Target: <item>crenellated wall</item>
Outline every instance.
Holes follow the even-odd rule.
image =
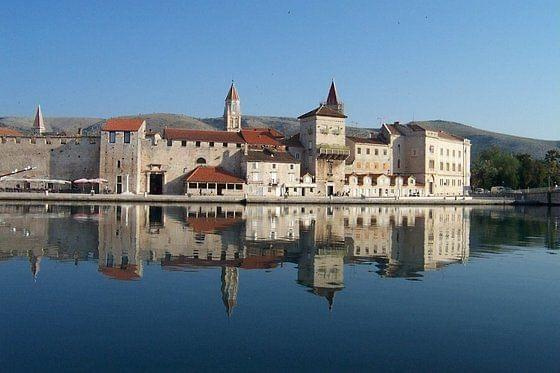
[[[81,178],[99,178],[99,137],[73,136],[54,136],[52,137],[0,137],[0,172],[6,172],[31,166],[37,168],[17,175],[21,178],[43,178],[69,180],[75,180]]]

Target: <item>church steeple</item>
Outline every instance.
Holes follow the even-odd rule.
[[[225,127],[227,131],[232,131],[236,132],[241,130],[241,115],[240,102],[239,95],[233,81],[225,100],[224,119]]]
[[[40,135],[44,133],[45,131],[45,126],[41,108],[39,104],[36,110],[36,112],[34,121],[34,125],[33,125],[35,133]]]

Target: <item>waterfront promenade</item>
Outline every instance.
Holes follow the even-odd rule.
[[[58,193],[0,193],[0,201],[19,201],[64,202],[92,202],[115,203],[137,202],[154,203],[225,203],[244,203],[249,204],[253,203],[260,204],[270,203],[275,204],[363,204],[410,205],[504,205],[513,204],[516,200],[508,198],[483,198],[461,197],[407,197],[393,198],[389,197],[379,198],[334,197],[330,198],[320,197],[292,197],[284,198],[280,197],[238,196],[197,196],[175,195],[145,195],[123,194],[100,194]]]

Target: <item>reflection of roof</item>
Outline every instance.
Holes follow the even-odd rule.
[[[0,127],[0,136],[21,136],[24,135],[20,132],[14,129],[4,127]]]
[[[220,131],[198,130],[191,130],[175,128],[165,128],[163,138],[171,140],[178,140],[199,141],[206,142],[229,143],[245,143],[244,139],[236,132]]]
[[[241,263],[241,259],[221,260],[204,259],[196,258],[191,258],[184,256],[180,256],[178,257],[174,257],[170,259],[163,259],[161,262],[162,268],[170,270],[180,270],[185,268],[200,267],[222,267],[226,266],[231,267],[239,267]]]
[[[272,151],[268,149],[265,149],[261,151],[255,150],[257,151],[249,151],[245,159],[250,162],[263,162],[286,163],[300,163],[288,153],[284,151]]]
[[[226,171],[219,167],[203,166],[199,166],[187,174],[186,179],[187,182],[202,182],[225,183],[244,183],[244,180]]]
[[[272,130],[268,129],[245,129],[240,131],[243,138],[248,144],[255,145],[264,145],[277,146],[281,145],[277,138],[284,137],[277,131],[272,132]]]
[[[138,131],[144,122],[144,120],[140,118],[110,118],[105,124],[102,129],[104,131]]]
[[[348,139],[356,143],[365,144],[370,144],[389,145],[384,140],[384,139],[378,137],[374,138],[364,138],[347,136]]]
[[[335,110],[323,105],[321,105],[321,106],[298,117],[298,119],[301,119],[314,116],[323,116],[341,118],[347,118],[347,116],[343,114],[336,110]]]
[[[137,265],[129,265],[124,268],[114,267],[100,267],[98,270],[105,275],[110,278],[117,280],[129,281],[138,279],[141,277],[136,273],[137,269]]]
[[[193,231],[197,232],[212,233],[217,231],[221,231],[240,223],[243,221],[241,218],[222,218],[200,217],[190,217],[187,221],[187,226],[193,229]]]
[[[243,259],[241,264],[241,268],[246,269],[268,269],[275,268],[281,259],[274,255],[268,255],[264,256],[250,256]]]

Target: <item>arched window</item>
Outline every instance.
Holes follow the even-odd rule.
[[[202,165],[206,164],[206,160],[203,158],[201,157],[197,159],[196,162],[197,165]]]

